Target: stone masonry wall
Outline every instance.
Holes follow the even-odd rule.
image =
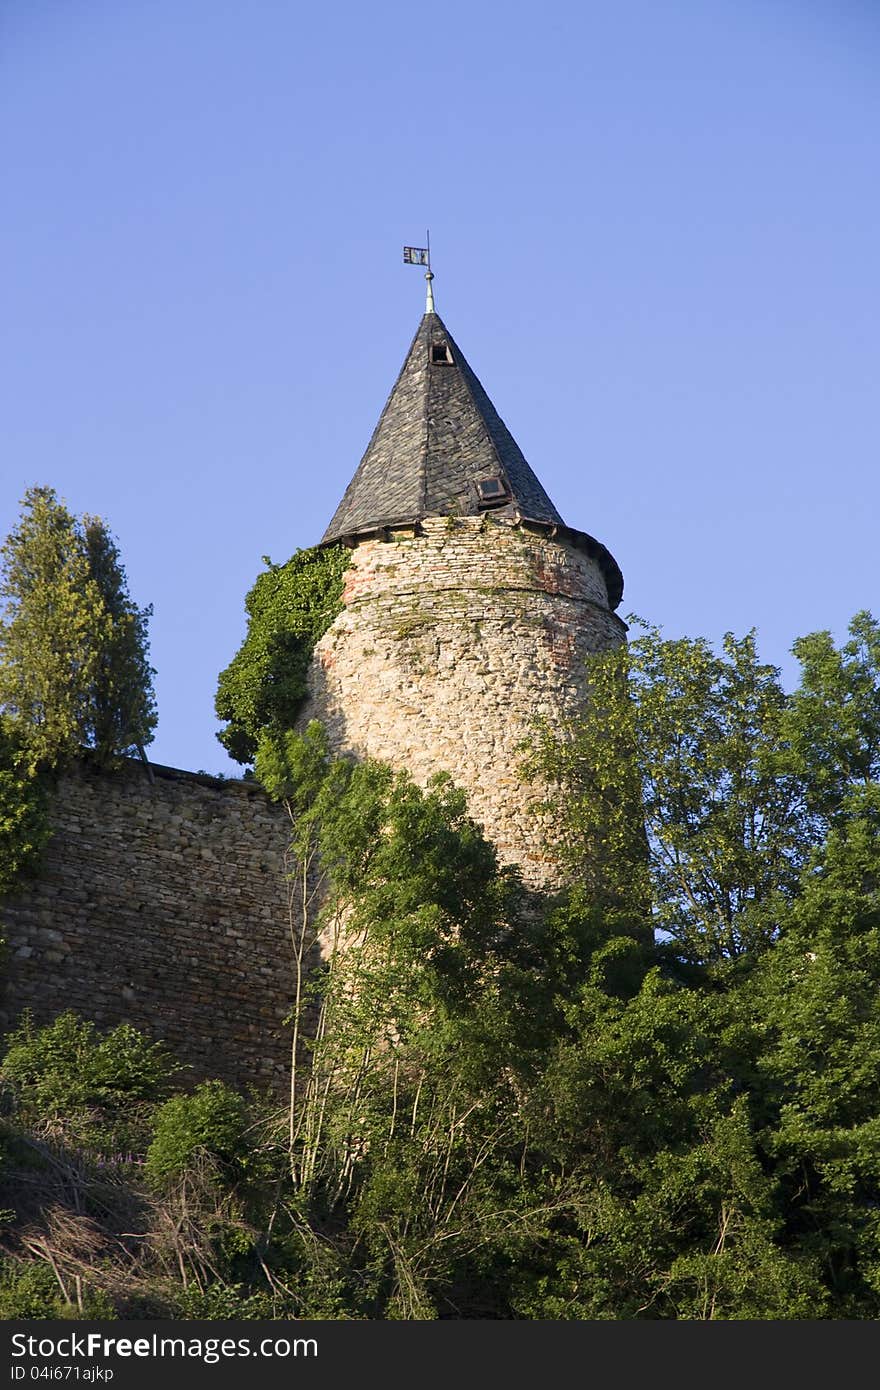
[[[625,641],[625,624],[609,610],[606,584],[597,563],[576,546],[487,517],[425,519],[421,533],[392,532],[389,539],[371,539],[356,545],[346,579],[343,611],[317,645],[310,674],[310,697],[299,724],[316,717],[326,724],[335,751],[385,760],[408,770],[422,785],[438,770],[447,770],[468,793],[471,812],[495,843],[503,861],[518,863],[531,887],[552,887],[559,876],[546,842],[552,841],[552,826],[537,819],[532,806],[542,790],[519,779],[520,745],[541,718],[560,728],[581,709],[586,698],[584,664],[587,655]]]
[[[290,1006],[292,974],[283,856],[289,834],[286,816],[256,786],[155,767],[152,783],[139,763],[129,763],[120,771],[100,772],[86,765],[61,780],[51,813],[55,832],[38,876],[0,904],[0,918],[6,938],[4,1025],[13,1022],[27,1006],[41,1025],[70,1007],[103,1028],[129,1021],[155,1039],[164,1039],[198,1079],[217,1075],[234,1084],[283,1087],[289,1070],[289,1031],[283,1023]]]

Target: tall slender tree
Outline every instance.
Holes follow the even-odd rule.
[[[0,550],[0,711],[13,727],[32,767],[57,766],[86,746],[94,749],[102,760],[150,742],[156,721],[151,668],[148,663],[146,625],[150,609],[139,610],[131,601],[117,546],[99,518],[77,519],[50,487],[33,487],[25,494],[21,519]]]
[[[148,660],[148,621],[152,614],[152,604],[140,610],[131,600],[118,546],[101,518],[87,515],[83,519],[84,539],[90,574],[99,591],[109,623],[107,635],[100,648],[87,710],[87,740],[101,760],[137,749],[144,757],[144,746],[152,740],[157,718],[152,678],[155,673]]]

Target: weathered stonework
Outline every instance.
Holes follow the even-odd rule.
[[[381,759],[408,770],[420,784],[443,769],[468,793],[471,812],[495,843],[504,862],[520,864],[526,883],[535,888],[555,886],[560,878],[552,853],[552,824],[542,823],[533,809],[542,788],[520,781],[521,746],[541,719],[560,731],[583,707],[586,696],[584,662],[588,654],[625,641],[625,624],[610,610],[605,577],[597,561],[573,543],[487,516],[425,519],[419,527],[389,532],[387,539],[365,539],[355,546],[346,579],[343,610],[316,647],[310,674],[310,697],[299,723],[322,720],[336,752]]]
[[[87,766],[61,780],[52,808],[54,832],[38,876],[0,904],[0,919],[6,940],[4,1027],[29,1008],[39,1025],[72,1008],[104,1029],[127,1020],[154,1038],[165,1040],[197,1079],[217,1075],[239,1086],[283,1087],[289,1071],[289,1031],[284,1022],[290,1008],[292,973],[283,855],[290,834],[287,818],[256,786],[156,767],[152,783],[141,766],[133,763],[118,771],[100,772]]]

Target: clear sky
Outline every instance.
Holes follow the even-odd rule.
[[[135,601],[154,604],[151,637],[161,718],[152,758],[180,767],[237,773],[215,738],[214,684],[244,635],[243,598],[267,554],[276,562],[319,539],[367,443],[424,307],[424,279],[400,257],[431,226],[437,307],[565,519],[609,546],[626,575],[624,604],[677,636],[758,630],[761,653],[793,680],[792,639],[821,627],[841,638],[856,609],[878,610],[878,280],[880,276],[880,7],[851,0],[495,0],[310,4],[281,0],[0,0],[0,282],[0,535],[10,531],[27,485],[52,484],[74,510],[102,514],[118,538]]]

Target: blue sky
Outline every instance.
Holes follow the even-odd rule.
[[[102,514],[118,538],[135,600],[155,605],[151,633],[160,715],[155,761],[236,773],[214,736],[214,684],[244,635],[243,598],[267,554],[276,562],[319,539],[360,457],[422,313],[424,279],[400,257],[431,228],[438,308],[566,520],[606,543],[627,579],[622,612],[638,611],[676,637],[758,629],[760,650],[793,681],[792,639],[820,627],[841,636],[856,609],[880,610],[877,575],[880,10],[851,0],[583,0],[579,2],[300,5],[279,0],[0,0],[0,130],[4,209],[0,224],[0,534],[10,531],[26,486],[50,483],[76,511]]]

